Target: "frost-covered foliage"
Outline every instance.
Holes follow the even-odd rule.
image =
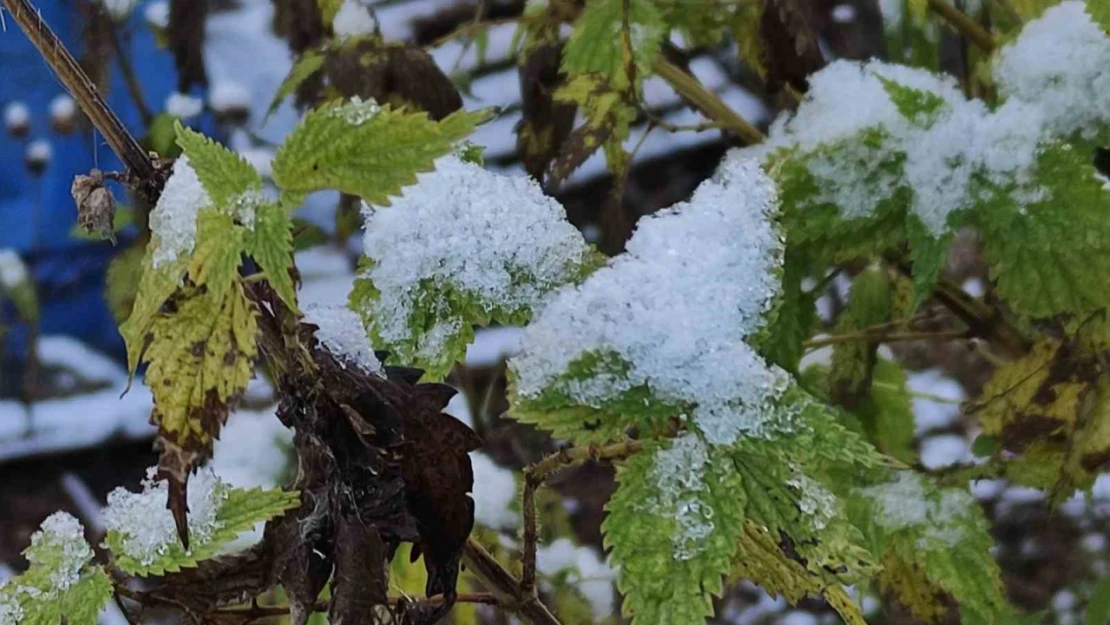
[[[691,200],[641,220],[625,252],[579,285],[561,289],[526,330],[521,353],[509,363],[515,381],[516,405],[523,411],[581,405],[606,411],[635,395],[642,403],[689,407],[689,421],[712,442],[727,444],[743,432],[756,433],[775,426],[768,422],[769,408],[787,387],[787,374],[768,363],[747,343],[761,331],[777,296],[784,243],[775,221],[779,202],[774,184],[753,161],[733,160],[696,190]],[[684,411],[663,409],[662,417],[680,417]]]
[[[120,536],[120,555],[133,559],[143,566],[150,566],[159,558],[167,554],[172,546],[176,545],[178,537],[173,517],[166,508],[168,483],[154,479],[157,469],[152,467],[143,483],[141,493],[135,493],[120,487],[108,494],[108,505],[103,512],[106,527]],[[205,545],[220,528],[217,521],[217,512],[227,497],[228,487],[219,480],[211,470],[201,469],[191,481],[188,496],[190,541],[197,546]]]
[[[380,376],[384,375],[381,363],[375,355],[359,316],[348,308],[339,306],[310,306],[305,309],[305,321],[318,326],[315,335],[320,344],[337,358],[343,366],[350,364],[357,367],[365,372]]]
[[[888,531],[894,531],[915,528],[924,532],[918,546],[938,548],[952,548],[966,537],[963,528],[969,520],[977,516],[977,505],[969,492],[962,490],[945,490],[936,498],[931,497],[921,476],[909,471],[903,471],[891,482],[865,488],[860,491],[863,496],[871,500],[877,511],[875,522]],[[931,546],[928,541],[937,541]]]
[[[591,267],[592,252],[576,229],[566,221],[563,207],[527,178],[498,175],[451,155],[437,160],[435,172],[420,175],[418,184],[409,187],[387,207],[365,207],[366,230],[363,249],[367,258],[351,306],[363,316],[376,346],[391,351],[396,360],[425,367],[430,377],[443,377],[473,338],[472,323],[525,323],[552,289],[576,279]]]

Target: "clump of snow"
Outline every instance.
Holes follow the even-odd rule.
[[[1110,87],[1110,38],[1091,20],[1083,1],[1069,0],[1046,10],[1040,18],[1027,24],[1014,42],[1000,49],[994,69],[994,77],[1002,96],[1037,107],[1043,116],[1043,121],[1058,135],[1069,135],[1077,132],[1089,139],[1110,121],[1110,103],[1104,95]]]
[[[675,439],[670,448],[658,451],[655,456],[654,473],[660,491],[652,507],[664,515],[673,515],[677,525],[675,533],[672,537],[675,559],[681,561],[696,557],[704,548],[715,526],[712,520],[713,510],[701,502],[699,494],[707,488],[704,482],[704,469],[708,461],[708,450],[700,438],[693,434],[688,433]]]
[[[77,112],[76,102],[67,94],[61,94],[52,99],[49,106],[49,112],[53,120],[58,123],[65,123],[71,121]]]
[[[498,175],[451,155],[438,159],[435,171],[418,175],[418,183],[406,188],[401,197],[393,199],[391,208],[364,207],[366,226],[363,250],[375,263],[363,274],[381,294],[363,313],[375,334],[386,344],[399,344],[412,339],[409,321],[422,305],[421,294],[428,285],[453,289],[475,298],[489,314],[496,308],[511,311],[534,310],[552,288],[568,281],[579,271],[590,250],[576,229],[565,218],[563,207],[529,178]],[[450,333],[460,331],[459,319],[441,319],[438,326],[427,333],[416,351],[429,352]]]
[[[6,128],[10,131],[26,127],[29,123],[30,119],[30,112],[27,106],[23,103],[19,101],[12,101],[5,106],[3,115]]]
[[[475,506],[475,521],[483,526],[494,529],[507,529],[516,528],[520,522],[520,516],[512,510],[516,499],[516,484],[513,472],[509,469],[499,466],[487,455],[479,452],[472,452],[470,456],[474,474],[473,495]]]
[[[567,573],[566,580],[576,588],[589,602],[597,619],[605,619],[614,615],[614,593],[613,584],[615,573],[598,555],[594,549],[576,546],[569,538],[559,538],[548,545],[541,546],[537,549],[536,558],[537,569],[545,575],[551,576]]]
[[[960,415],[960,404],[965,398],[965,392],[959,382],[949,377],[940,369],[929,369],[921,371],[911,372],[907,375],[907,386],[913,396],[913,409],[915,417],[915,431],[919,435],[932,430],[944,429],[950,426]]]
[[[84,537],[84,528],[76,518],[66,512],[56,512],[45,519],[39,530],[32,535],[30,547],[26,553],[27,558],[32,565],[39,564],[51,568],[50,583],[52,590],[60,591],[68,588],[79,580],[82,568],[94,555]]]
[[[30,142],[26,149],[25,155],[28,161],[40,164],[46,164],[50,162],[53,156],[53,146],[47,139],[37,139]]]
[[[236,110],[249,110],[251,100],[250,93],[241,83],[228,80],[223,80],[213,84],[209,92],[208,99],[212,109],[218,113],[224,113]]]
[[[377,29],[377,23],[372,10],[363,0],[345,0],[335,15],[332,25],[334,34],[339,38],[371,34],[375,33]]]
[[[120,21],[125,19],[130,15],[138,1],[139,0],[100,0],[103,6],[113,20]]]
[[[155,268],[184,257],[191,253],[195,244],[197,214],[200,210],[211,206],[211,199],[201,183],[196,172],[191,166],[187,157],[183,155],[175,161],[173,171],[155,207],[150,214],[150,226],[156,247],[152,257],[152,263]]]
[[[178,92],[173,92],[167,98],[165,104],[165,111],[171,115],[183,120],[188,120],[200,114],[203,110],[204,106],[203,102],[200,98]]]
[[[922,441],[920,452],[922,466],[931,470],[940,468],[967,461],[973,458],[968,440],[962,436],[954,434],[946,434],[930,437]]]
[[[147,5],[144,11],[144,17],[148,24],[158,29],[163,30],[169,27],[169,4],[167,0],[158,0]]]
[[[875,520],[877,524],[891,531],[896,531],[912,527],[925,527],[924,534],[918,545],[923,548],[937,547],[936,543],[950,547],[954,546],[964,539],[963,522],[978,509],[978,505],[968,492],[954,489],[945,489],[938,498],[930,496],[920,475],[910,471],[901,471],[897,477],[890,482],[861,489],[862,494],[875,502],[878,514]]]
[[[319,326],[315,335],[320,344],[344,366],[348,364],[355,366],[367,373],[379,376],[384,376],[382,365],[375,355],[359,315],[344,306],[307,306],[304,311],[306,322]]]
[[[168,489],[167,482],[155,479],[157,469],[153,467],[148,470],[141,493],[130,492],[120,486],[108,494],[108,506],[102,511],[107,530],[121,534],[123,553],[144,565],[151,565],[179,541],[172,513],[166,508]],[[219,509],[227,496],[228,488],[209,468],[203,468],[190,478],[187,491],[188,522],[191,545],[195,547],[207,543],[222,526],[222,522],[216,519]]]
[[[756,434],[771,426],[768,408],[787,387],[789,375],[768,363],[744,341],[762,329],[780,288],[778,276],[784,244],[773,220],[779,204],[774,184],[752,160],[729,160],[712,179],[699,186],[691,200],[642,219],[625,252],[577,286],[561,288],[525,331],[521,353],[510,361],[520,397],[534,397],[551,385],[575,362],[590,354],[614,354],[629,367],[621,376],[596,376],[586,381],[559,382],[577,403],[598,408],[632,388],[646,385],[656,398],[694,406],[693,421],[711,444],[729,444],[742,433]]]
[[[342,105],[330,108],[329,111],[330,115],[343,119],[350,125],[358,126],[375,117],[382,109],[373,98],[364,100],[356,95],[348,102]]]
[[[20,623],[24,615],[24,610],[18,601],[15,596],[9,596],[5,589],[9,586],[7,582],[0,582],[0,623],[7,625]]]
[[[801,512],[812,520],[814,528],[819,531],[825,528],[836,512],[837,500],[836,496],[815,479],[797,471],[786,483],[795,489],[799,495],[798,505]]]
[[[26,267],[18,253],[11,249],[0,249],[0,285],[5,289],[10,290],[20,286],[26,282],[28,278]]]

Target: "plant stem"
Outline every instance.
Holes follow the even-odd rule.
[[[928,7],[947,21],[951,26],[984,52],[990,53],[997,47],[993,37],[989,32],[967,15],[945,0],[928,0]]]
[[[28,0],[0,0],[58,78],[111,148],[138,179],[143,181],[142,189],[146,195],[156,195],[163,183],[153,162],[106,103],[88,76]]]
[[[714,93],[703,86],[700,82],[660,55],[656,59],[653,66],[654,72],[664,79],[680,94],[696,105],[698,109],[711,119],[717,121],[726,129],[748,145],[760,143],[764,138],[763,134],[728,106]]]
[[[560,625],[559,621],[542,602],[533,590],[530,594],[523,594],[520,581],[497,562],[495,558],[480,544],[471,537],[467,542],[463,556],[467,569],[478,578],[485,587],[492,592],[502,609],[513,612],[516,616],[529,625]]]
[[[107,28],[111,45],[119,62],[119,67],[127,88],[136,106],[144,125],[149,128],[153,119],[153,115],[147,104],[133,67],[120,40],[118,31],[115,22],[109,19]]]
[[[949,330],[930,332],[920,332],[884,333],[864,330],[859,332],[823,337],[806,341],[802,344],[809,349],[857,341],[868,341],[878,343],[884,343],[905,342],[923,340],[948,340],[969,338],[968,330]]]

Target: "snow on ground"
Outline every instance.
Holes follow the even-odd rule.
[[[576,546],[569,538],[559,538],[549,544],[539,546],[536,555],[537,570],[545,575],[552,576],[562,573],[567,573],[567,581],[578,589],[589,602],[596,616],[600,618],[608,617],[614,614],[614,589],[615,571],[599,558],[598,554],[593,548]]]

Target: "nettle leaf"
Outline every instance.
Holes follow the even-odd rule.
[[[980,624],[996,623],[1010,609],[1004,597],[998,566],[989,552],[994,543],[989,532],[989,525],[977,503],[965,489],[938,489],[923,477],[910,471],[903,471],[893,475],[887,482],[853,491],[848,503],[848,515],[867,538],[872,552],[881,554],[885,565],[879,581],[920,618],[929,619],[947,611],[942,600],[949,595],[959,607],[962,622]]]
[[[333,189],[361,197],[369,203],[386,206],[390,203],[389,196],[399,193],[402,187],[415,183],[417,173],[432,170],[435,159],[450,152],[454,143],[466,137],[488,114],[483,111],[475,112],[457,111],[437,123],[422,112],[412,112],[356,98],[349,102],[322,106],[309,112],[278,151],[273,163],[273,181],[286,192],[307,193],[324,189]]]
[[[134,373],[142,358],[142,353],[146,345],[146,339],[156,316],[164,304],[179,287],[187,269],[188,259],[179,259],[161,267],[154,267],[152,259],[156,243],[150,243],[141,261],[141,275],[129,314],[125,322],[120,325],[120,332],[126,343],[130,373]]]
[[[75,518],[65,512],[58,512],[47,518],[37,532],[31,537],[31,544],[23,553],[31,565],[25,572],[0,584],[0,622],[7,624],[32,625],[56,625],[60,622],[67,622],[72,625],[96,625],[101,610],[111,598],[113,590],[111,580],[103,568],[92,563],[93,552],[85,540],[83,527]]]
[[[256,169],[240,156],[202,134],[185,127],[178,122],[174,125],[178,143],[215,206],[225,209],[231,209],[241,196],[251,190],[261,190],[263,182]]]
[[[1110,195],[1097,173],[1087,150],[1065,143],[1045,145],[1039,152],[1030,185],[1009,189],[989,188],[983,193],[988,199],[977,206],[972,219],[981,232],[984,253],[991,265],[991,276],[998,281],[998,293],[1019,313],[1040,318],[1063,314],[1083,315],[1110,305]]]
[[[804,341],[811,337],[818,322],[815,293],[803,290],[803,281],[807,273],[807,263],[795,250],[788,248],[785,256],[782,281],[782,294],[768,318],[767,328],[751,342],[760,353],[770,361],[789,371],[797,373],[797,369],[804,353]]]
[[[296,61],[279,87],[267,111],[267,118],[272,115],[289,96],[293,95],[304,82],[313,76],[323,68],[326,58],[325,54],[315,51],[308,51],[301,55]]]
[[[604,149],[610,171],[616,171],[628,163],[623,150],[623,142],[629,135],[630,126],[637,116],[636,110],[628,100],[628,94],[615,88],[614,84],[600,74],[587,74],[577,76],[556,91],[553,98],[556,102],[581,108],[585,116],[585,123],[569,133],[551,164],[548,181],[550,185],[556,185],[565,179],[598,149]]]
[[[882,76],[876,76],[901,114],[907,119],[919,126],[926,128],[932,126],[942,112],[949,107],[943,98],[931,92],[906,86]]]
[[[828,393],[834,402],[853,411],[861,404],[870,390],[872,373],[877,357],[878,341],[857,340],[840,343],[834,346],[832,362],[828,377]],[[892,309],[892,297],[890,281],[885,270],[877,268],[862,272],[853,280],[846,309],[840,314],[833,334],[851,334],[890,320]]]
[[[231,488],[210,474],[201,473],[192,481],[189,502],[191,510],[190,523],[191,544],[189,549],[183,548],[176,536],[173,518],[165,506],[166,484],[146,480],[143,493],[134,493],[118,488],[110,494],[105,515],[108,530],[105,544],[111,550],[114,564],[128,574],[140,576],[162,575],[194,567],[200,562],[220,554],[226,544],[257,525],[300,505],[300,492],[255,488]]]
[[[157,314],[151,326],[149,344],[143,358],[150,363],[144,381],[153,391],[155,405],[151,420],[159,425],[160,438],[193,459],[206,455],[228,414],[228,403],[244,389],[251,376],[257,349],[256,341],[257,327],[254,307],[237,283],[219,298],[211,292],[187,290],[172,302],[172,310]]]
[[[618,469],[619,487],[607,506],[608,514],[602,526],[605,536],[605,547],[611,550],[612,564],[619,566],[618,586],[624,595],[623,612],[636,625],[663,623],[696,623],[712,613],[711,597],[722,593],[722,578],[729,570],[737,542],[743,532],[745,486],[720,448],[708,447],[693,435],[684,435],[667,446],[649,444]]]
[[[257,263],[264,274],[269,285],[292,311],[297,311],[296,295],[290,268],[292,264],[293,244],[291,209],[286,202],[281,202],[266,202],[259,204],[255,210],[253,229],[245,236],[245,250]]]
[[[1105,32],[1110,36],[1110,3],[1106,0],[1086,0],[1086,10],[1096,24]]]
[[[915,424],[911,394],[907,386],[907,377],[901,366],[897,362],[884,358],[879,358],[872,369],[870,390],[853,412],[859,419],[869,440],[882,452],[904,462],[911,463],[917,458],[913,448],[915,436]]]
[[[589,0],[575,24],[575,28],[564,50],[562,71],[572,76],[593,73],[598,73],[620,90],[629,86],[633,78],[640,80],[649,74],[654,60],[660,49],[667,30],[663,17],[651,0]],[[629,75],[630,71],[635,71],[635,78]]]

